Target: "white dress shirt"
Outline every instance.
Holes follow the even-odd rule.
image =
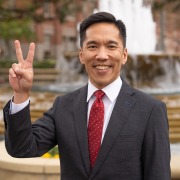
[[[102,138],[101,142],[102,142],[106,130],[112,113],[116,100],[122,86],[122,81],[120,77],[117,78],[117,79],[110,84],[101,90],[105,92],[105,94],[102,100],[103,100],[104,105],[105,109],[104,120],[102,136]],[[94,93],[97,89],[98,90],[89,80],[88,83],[88,90],[87,95],[88,109],[87,126],[88,126],[90,110],[92,105],[96,98],[94,95]],[[16,104],[11,101],[11,105],[10,110],[11,114],[14,114],[18,112],[24,108],[29,104],[29,99],[24,102],[20,104]]]
[[[117,79],[110,84],[101,90],[105,93],[105,94],[102,100],[103,100],[105,110],[104,108],[105,115],[104,113],[104,120],[102,136],[101,142],[102,142],[106,130],[112,113],[116,100],[122,86],[122,81],[120,77],[117,78]],[[89,80],[88,85],[88,92],[87,96],[88,108],[87,127],[88,126],[90,110],[92,105],[96,98],[94,94],[95,91],[98,90]]]
[[[13,102],[12,101],[11,99],[10,108],[10,113],[13,114],[17,113],[18,112],[24,108],[29,104],[30,99],[28,98],[29,99],[24,102],[19,104],[16,104]]]

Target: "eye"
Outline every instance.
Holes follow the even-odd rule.
[[[107,47],[109,48],[107,49],[114,50],[118,47],[115,45],[108,45]]]
[[[95,45],[89,45],[87,48],[87,49],[92,50],[96,50],[97,48],[97,46]]]

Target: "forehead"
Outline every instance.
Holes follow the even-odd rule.
[[[85,36],[84,43],[86,43],[90,41],[98,41],[96,42],[103,41],[115,41],[121,43],[122,43],[121,37],[120,36],[120,32],[118,28],[117,28],[115,24],[111,23],[96,23],[92,25],[87,28]]]

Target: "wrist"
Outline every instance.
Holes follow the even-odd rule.
[[[29,96],[29,92],[24,93],[26,92],[18,93],[20,92],[14,92],[13,102],[16,104],[19,104],[25,102],[27,99],[28,101]]]

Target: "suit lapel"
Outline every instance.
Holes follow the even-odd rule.
[[[77,137],[82,158],[86,171],[89,176],[90,172],[90,167],[89,158],[88,143],[87,126],[87,104],[86,100],[87,96],[87,85],[79,90],[79,94],[76,95],[74,101],[74,108],[73,106],[74,112],[74,120]]]
[[[132,96],[133,93],[134,95],[134,90],[128,85],[127,85],[124,81],[120,92],[117,98],[117,100],[112,113],[106,132],[103,140],[101,148],[94,167],[91,174],[91,178],[96,175],[96,174],[102,165],[111,149],[117,137],[121,131],[123,127],[127,121],[129,115],[135,103],[135,101]]]

